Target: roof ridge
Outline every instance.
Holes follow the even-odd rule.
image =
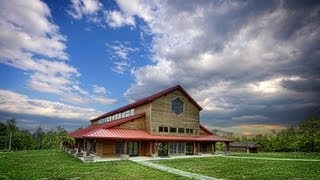
[[[138,100],[134,102],[116,109],[103,114],[89,121],[91,121],[92,122],[109,116],[125,111],[136,107],[152,101],[158,98],[175,90],[179,89],[199,110],[202,110],[202,107],[186,92],[180,85],[176,85],[176,86],[171,87],[159,92],[153,94],[144,98]]]

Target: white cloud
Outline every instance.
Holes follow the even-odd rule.
[[[129,57],[131,54],[139,49],[131,47],[129,42],[122,42],[116,41],[116,42],[108,44],[109,43],[106,44],[107,48],[107,52],[109,56],[110,60],[112,60],[113,66],[112,68],[111,66],[111,70],[119,74],[123,74],[130,69],[131,65],[131,62]]]
[[[71,5],[70,10],[67,11],[69,15],[70,15],[75,19],[79,20],[83,18],[84,15],[93,15],[97,13],[102,7],[102,4],[98,1],[100,0],[71,0]]]
[[[2,111],[21,114],[37,115],[49,117],[55,117],[65,119],[77,119],[86,121],[95,117],[102,113],[102,112],[91,109],[82,108],[74,106],[67,105],[59,102],[55,102],[37,99],[32,99],[25,95],[6,90],[0,90],[0,110]]]
[[[106,11],[105,14],[105,18],[106,23],[111,27],[116,28],[126,25],[128,25],[135,26],[135,21],[133,16],[128,16],[118,11]]]
[[[66,48],[65,42],[67,38],[60,34],[58,26],[51,21],[51,17],[50,10],[46,4],[38,0],[24,1],[11,1],[6,0],[0,1],[0,5],[3,9],[0,13],[0,40],[1,44],[0,49],[0,63],[2,63],[26,71],[30,77],[27,81],[27,86],[34,90],[40,92],[58,94],[65,101],[70,100],[71,103],[94,103],[111,104],[115,102],[115,99],[104,97],[99,101],[98,96],[90,95],[90,93],[80,87],[78,79],[81,74],[76,68],[66,63],[70,56],[65,52]],[[92,4],[95,1],[83,2],[84,7],[83,12],[88,13],[94,12],[98,8]]]
[[[92,85],[93,89],[93,92],[100,94],[106,94],[107,92],[107,91],[104,87],[96,85]]]

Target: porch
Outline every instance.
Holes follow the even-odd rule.
[[[116,140],[94,139],[76,139],[76,147],[75,151],[77,156],[86,160],[104,161],[102,159],[110,159],[114,160],[121,159],[127,159],[138,156],[141,157],[163,158],[164,157],[177,157],[207,155],[216,155],[216,142],[188,142],[166,141],[147,141],[137,140],[133,141],[127,140]],[[225,154],[229,154],[229,142],[223,142],[226,144],[225,149]]]

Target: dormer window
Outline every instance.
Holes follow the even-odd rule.
[[[183,111],[183,100],[182,102],[179,98],[175,98],[177,99],[172,100],[171,105],[171,110],[177,115],[181,114]]]

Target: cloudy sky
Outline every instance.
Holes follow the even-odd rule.
[[[89,119],[143,97],[177,84],[181,84],[204,109],[201,113],[201,122],[210,128],[252,134],[277,130],[297,123],[320,111],[320,3],[316,1],[198,1],[171,0],[167,1],[87,0],[55,1],[23,0],[0,0],[0,120],[4,121],[12,117],[16,118],[20,127],[33,130],[39,123],[48,128],[60,125],[69,130],[88,125]]]

